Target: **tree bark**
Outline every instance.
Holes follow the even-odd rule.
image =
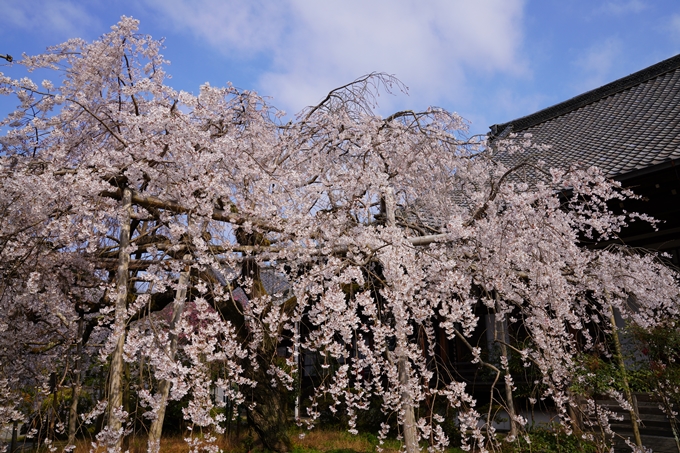
[[[271,378],[267,373],[271,356],[264,351],[258,351],[257,366],[253,363],[246,362],[244,373],[246,377],[257,382],[257,386],[253,388],[250,399],[255,405],[246,404],[246,413],[249,424],[257,433],[259,438],[267,449],[281,453],[289,452],[292,448],[290,439],[287,433],[288,421],[288,410],[283,392],[280,388],[271,387]]]
[[[188,264],[180,275],[178,285],[173,305],[173,312],[169,327],[169,336],[170,344],[167,353],[170,360],[175,360],[177,348],[177,336],[174,331],[185,308],[187,291],[187,287],[189,280],[190,267]],[[169,392],[171,385],[170,381],[166,380],[162,380],[159,384],[158,392],[161,399],[158,411],[156,417],[153,421],[149,430],[148,441],[148,452],[158,452],[160,448],[160,441]],[[184,259],[186,260],[191,257],[185,254]]]
[[[244,405],[248,424],[257,433],[260,440],[267,449],[281,453],[289,452],[292,447],[287,431],[289,421],[285,390],[281,386],[274,388],[271,384],[272,377],[266,373],[276,352],[276,339],[266,335],[266,329],[262,342],[253,353],[255,356],[254,360],[247,358],[243,360],[243,376],[257,383],[249,395],[245,395],[248,400]],[[223,318],[231,323],[236,329],[239,341],[247,345],[251,332],[250,322],[258,322],[254,319],[246,321],[241,303],[231,298],[229,303],[220,304],[216,307]],[[240,278],[252,280],[252,287],[244,289],[249,300],[267,295],[266,291],[262,283],[259,267],[255,259],[250,258],[243,261]],[[237,229],[235,235],[240,245],[248,246],[257,244],[260,240],[257,234],[253,234]],[[236,435],[238,439],[240,432],[240,410],[238,406],[236,410],[237,416]],[[240,283],[238,278],[232,284],[236,287]]]
[[[276,340],[265,333],[263,340],[257,349],[255,364],[247,360],[244,367],[244,376],[256,382],[257,386],[252,389],[251,396],[252,405],[245,404],[246,413],[249,424],[257,433],[259,438],[267,449],[281,453],[289,452],[293,447],[287,433],[288,421],[288,410],[284,390],[281,386],[276,388],[271,386],[271,377],[267,373],[272,359],[276,354]],[[253,285],[247,296],[251,299],[262,297],[267,295],[261,279],[260,268],[254,260],[244,263],[242,271],[243,277],[253,278]],[[257,239],[253,237],[244,241],[250,243]]]
[[[128,289],[128,270],[130,259],[130,254],[128,249],[130,242],[130,224],[132,208],[131,199],[131,190],[126,187],[123,191],[123,210],[120,228],[119,249],[119,261],[117,273],[114,332],[113,333],[116,343],[112,356],[109,374],[108,397],[108,429],[115,433],[119,433],[114,447],[120,449],[122,442],[122,419],[119,412],[122,408],[123,398],[122,386],[123,366],[123,351],[126,334],[126,324]]]

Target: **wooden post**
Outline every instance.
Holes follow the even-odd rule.
[[[78,323],[78,339],[76,347],[76,353],[73,373],[73,377],[71,401],[71,405],[69,409],[68,430],[68,445],[75,445],[75,440],[77,429],[77,421],[78,417],[77,408],[81,391],[82,371],[80,368],[82,365],[81,359],[83,342],[84,328],[84,320],[81,314]]]
[[[18,421],[14,419],[12,427],[12,433],[10,446],[9,451],[10,453],[14,453],[17,451],[18,429]]]
[[[668,418],[671,429],[673,433],[677,451],[680,453],[680,436],[678,432],[676,418],[674,414],[674,410],[670,401],[666,393],[660,391],[659,396],[661,397],[663,405],[663,411]]]
[[[638,418],[636,408],[636,404],[629,386],[625,363],[617,328],[615,314],[613,306],[609,302],[610,316],[610,320],[612,331],[612,336],[614,340],[615,350],[615,354],[621,374],[624,393],[625,396],[630,408],[629,412],[631,420],[631,424],[636,444],[636,446],[642,450],[643,446],[639,429]]]
[[[293,357],[295,364],[297,376],[297,384],[295,390],[295,397],[294,418],[297,423],[300,419],[300,408],[301,396],[302,374],[302,370],[300,366],[299,341],[300,335],[300,328],[299,321],[295,321],[294,325],[295,333],[293,348]]]
[[[413,398],[408,388],[409,370],[410,369],[406,352],[407,348],[407,344],[400,344],[399,335],[397,335],[396,356],[396,362],[397,366],[399,383],[401,387],[401,409],[403,412],[403,433],[406,453],[416,453],[420,451],[418,440],[419,436],[417,431]],[[386,226],[393,228],[396,227],[396,203],[392,187],[388,186],[383,188],[384,213],[386,218]]]
[[[109,376],[108,395],[108,428],[113,432],[120,432],[122,428],[122,420],[118,412],[122,408],[123,398],[122,386],[123,366],[123,351],[126,335],[127,300],[128,296],[128,274],[130,258],[129,248],[130,240],[130,223],[132,210],[131,197],[131,192],[130,188],[124,188],[122,197],[123,205],[119,242],[119,258],[117,273],[114,332],[113,333],[116,343],[115,348],[112,354]],[[115,443],[115,449],[120,449],[122,442],[122,432]]]
[[[56,372],[52,372],[50,376],[50,384],[52,396],[51,407],[48,412],[49,418],[48,431],[46,435],[46,438],[53,442],[56,438],[56,421],[58,413],[58,388],[59,384],[58,379]]]
[[[169,327],[169,349],[167,353],[170,360],[174,360],[177,349],[177,336],[174,331],[184,310],[186,301],[187,287],[189,283],[190,265],[186,264],[184,271],[180,274],[178,286],[173,303],[173,312]],[[148,452],[158,452],[160,449],[160,441],[169,391],[171,383],[167,380],[162,380],[159,384],[159,392],[161,399],[158,411],[156,417],[153,421],[149,430],[148,441]],[[192,257],[189,255],[185,255],[183,259],[187,261]]]
[[[404,353],[398,353],[397,364],[399,378],[399,382],[402,387],[401,398],[402,410],[404,411],[403,420],[403,431],[406,453],[415,453],[420,451],[418,440],[418,435],[416,425],[415,414],[412,396],[408,390],[409,366],[407,358]]]
[[[500,348],[501,357],[504,357],[508,364],[508,368],[504,370],[506,377],[510,375],[509,365],[510,357],[506,342],[507,332],[507,320],[500,321],[498,313],[500,308],[497,294],[496,299],[496,308],[494,317],[496,341]],[[516,410],[515,409],[512,388],[512,386],[508,379],[504,379],[506,409],[510,419],[510,435],[513,439],[518,435],[519,431],[518,427]]]

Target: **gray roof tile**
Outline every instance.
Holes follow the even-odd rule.
[[[519,135],[532,134],[532,142],[551,146],[547,151],[532,151],[507,155],[499,154],[499,159],[508,165],[515,165],[526,159],[541,159],[550,167],[565,167],[574,164],[599,166],[609,177],[619,177],[627,173],[680,158],[680,54],[638,72],[564,102],[519,119],[502,124],[492,126],[490,136],[491,143],[507,135],[510,131]]]

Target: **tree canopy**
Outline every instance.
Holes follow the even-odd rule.
[[[447,369],[439,345],[441,335],[468,348],[473,363],[495,376],[491,398],[507,408],[517,430],[527,421],[512,409],[513,376],[507,359],[511,355],[536,372],[537,397],[551,399],[564,426],[572,426],[577,356],[603,347],[599,332],[611,333],[613,312],[646,329],[678,314],[677,275],[656,256],[619,246],[583,247],[583,239],[603,244],[640,215],[613,212],[608,203],[634,196],[593,168],[535,169],[550,176],[530,185],[521,182],[495,157],[499,153],[522,152],[517,140],[506,146],[465,138],[465,120],[439,108],[398,112],[383,119],[374,112],[377,93],[403,90],[400,81],[386,74],[370,74],[332,91],[318,105],[307,108],[290,120],[255,92],[204,85],[196,95],[168,87],[160,42],[138,33],[138,22],[126,17],[92,44],[75,39],[12,63],[54,72],[54,82],[0,75],[0,93],[18,97],[19,108],[0,123],[9,130],[0,142],[0,424],[27,417],[60,388],[71,386],[74,400],[86,374],[108,374],[107,388],[94,396],[94,405],[62,429],[75,434],[77,424],[103,419],[96,441],[116,450],[139,418],[151,426],[149,448],[157,451],[167,401],[186,400],[182,417],[204,436],[190,437],[194,450],[213,449],[214,436],[224,430],[225,418],[214,395],[217,388],[248,409],[248,418],[268,446],[281,451],[290,447],[286,435],[267,425],[286,423],[287,413],[266,413],[281,389],[292,389],[301,372],[297,353],[315,353],[322,370],[301,415],[313,426],[322,396],[348,415],[349,430],[355,433],[357,416],[376,401],[385,417],[380,436],[401,433],[410,452],[421,438],[439,450],[449,443],[441,423],[454,416],[464,445],[483,449],[494,443],[491,406],[482,412],[465,382]],[[472,339],[480,324],[479,307],[494,315],[497,326],[521,325],[524,342],[495,339],[503,351],[496,361]],[[265,272],[287,283],[280,292],[269,293],[261,277]],[[139,409],[132,415],[126,392],[135,392]],[[26,391],[35,395],[27,408]]]

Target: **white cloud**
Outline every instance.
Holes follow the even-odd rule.
[[[583,55],[575,61],[576,66],[580,68],[582,72],[581,77],[575,88],[580,91],[585,91],[596,88],[612,80],[611,73],[615,63],[620,58],[623,48],[621,41],[619,39],[611,37],[604,41],[596,44],[587,49]]]
[[[28,31],[39,34],[52,36],[56,39],[65,39],[84,35],[89,30],[102,30],[103,26],[97,18],[87,13],[83,6],[71,1],[52,0],[24,2],[14,1],[3,2],[3,26]]]
[[[648,8],[647,4],[641,0],[629,0],[625,1],[610,1],[606,3],[596,10],[601,13],[617,15],[621,15],[629,13],[638,13]]]
[[[265,56],[269,63],[259,81],[261,91],[275,97],[275,104],[293,112],[319,101],[328,90],[372,71],[382,71],[396,75],[410,87],[412,96],[424,103],[462,100],[467,96],[466,78],[502,72],[516,75],[526,73],[525,64],[517,53],[521,43],[524,0],[432,0],[428,2],[409,0],[346,0],[342,1],[290,0],[274,2],[255,1],[249,2],[210,0],[145,0],[169,19],[175,26],[183,27],[230,57]],[[381,97],[381,104],[389,106],[395,100]]]
[[[245,2],[234,0],[227,1],[217,0],[146,0],[147,5],[154,7],[172,21],[176,27],[188,29],[192,33],[225,54],[257,52],[273,49],[280,42],[288,17],[286,4],[282,1],[250,0]]]

